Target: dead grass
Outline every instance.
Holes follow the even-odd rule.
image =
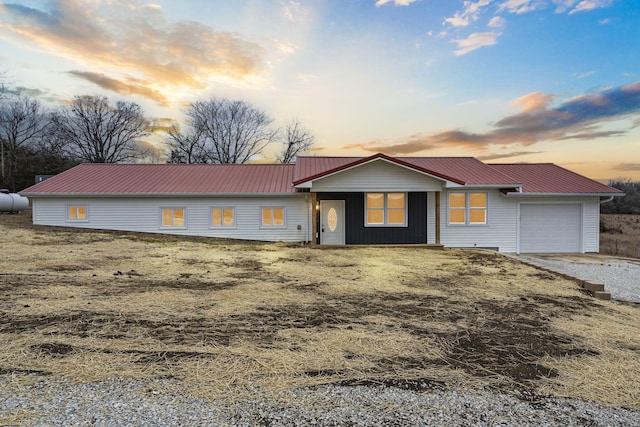
[[[604,254],[634,258],[640,258],[640,215],[606,214],[600,215],[600,252]]]
[[[640,409],[640,307],[597,301],[581,293],[576,284],[493,253],[477,251],[435,251],[411,248],[364,248],[320,249],[282,244],[268,244],[34,227],[26,215],[0,215],[3,249],[0,261],[0,377],[23,383],[61,377],[82,383],[111,377],[175,379],[167,383],[193,395],[230,399],[257,393],[276,396],[280,390],[322,384],[378,384],[424,390],[420,384],[451,389],[486,388],[507,392],[518,390],[578,397]]]

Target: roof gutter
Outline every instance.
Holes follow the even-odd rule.
[[[614,198],[614,196],[610,196],[600,200],[600,204],[606,203],[612,201]]]
[[[551,197],[562,196],[581,197],[579,196],[588,197],[593,197],[597,196],[602,197],[610,197],[610,198],[622,196],[625,194],[623,193],[536,193],[510,192],[504,193],[500,192],[502,196],[511,198],[516,197]]]

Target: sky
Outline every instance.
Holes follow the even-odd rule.
[[[490,163],[529,163],[552,162],[600,181],[622,177],[640,181],[640,0],[285,0],[68,0],[36,1],[0,0],[0,67],[9,90],[39,97],[47,106],[62,106],[76,95],[106,95],[111,101],[124,100],[140,104],[147,115],[163,125],[182,122],[187,104],[213,97],[246,100],[270,115],[278,127],[296,118],[316,136],[311,155],[366,156],[381,152],[394,156],[471,156]],[[277,146],[265,151],[265,159],[272,158]],[[161,132],[152,141],[162,141]]]

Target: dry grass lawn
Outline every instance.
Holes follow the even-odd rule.
[[[423,391],[432,388],[487,388],[509,393],[520,391],[577,397],[636,409],[640,408],[640,306],[598,301],[582,293],[574,282],[548,274],[494,253],[478,251],[440,251],[412,248],[366,248],[322,249],[283,244],[252,243],[113,232],[84,231],[31,226],[29,215],[0,215],[1,255],[0,260],[0,380],[24,383],[61,377],[83,383],[111,377],[176,379],[167,383],[198,396],[230,399],[256,393],[275,396],[284,389],[330,383],[347,385],[380,384]]]
[[[604,214],[600,218],[601,223],[600,242],[600,253],[635,258],[640,258],[640,215]]]

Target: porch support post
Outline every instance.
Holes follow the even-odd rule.
[[[440,198],[441,192],[436,190],[435,195],[435,239],[436,239],[435,243],[439,245],[441,244],[440,239],[440,227],[441,229],[440,220],[440,215],[441,207]]]
[[[313,245],[317,244],[317,230],[318,216],[319,212],[316,208],[318,202],[317,199],[317,194],[314,192],[312,192],[311,204],[312,214],[311,216],[312,220],[312,230],[311,241]]]

